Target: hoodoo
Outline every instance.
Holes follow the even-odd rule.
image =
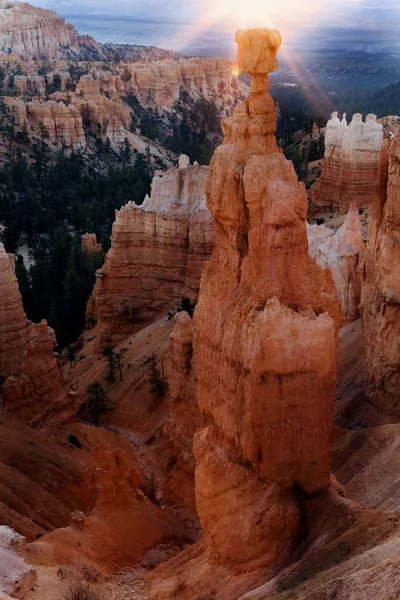
[[[337,328],[340,318],[340,310],[330,273],[321,269],[309,256],[306,225],[307,199],[304,186],[298,182],[292,163],[287,161],[275,142],[275,105],[268,93],[268,74],[277,67],[276,53],[281,43],[280,33],[274,30],[257,29],[237,32],[239,68],[252,76],[250,98],[237,107],[233,117],[223,121],[224,142],[213,155],[207,187],[207,204],[213,216],[216,236],[214,253],[204,270],[195,318],[195,355],[198,381],[197,400],[200,408],[207,417],[208,426],[196,432],[194,443],[196,462],[195,486],[197,507],[204,531],[204,539],[209,561],[239,570],[280,563],[292,548],[300,527],[300,497],[319,492],[330,484],[330,468],[332,420],[337,360]]]
[[[15,257],[6,253],[3,244],[0,244],[0,396],[5,411],[12,413],[31,425],[45,425],[49,423],[66,421],[76,414],[76,400],[68,393],[57,358],[54,354],[54,334],[45,321],[36,325],[27,320],[23,307],[15,271]]]
[[[370,400],[383,410],[395,415],[400,416],[400,137],[396,137],[389,149],[389,157],[386,148],[382,152],[380,184],[373,206],[364,269],[363,303],[364,307],[364,326],[368,375],[368,395]]]
[[[172,168],[165,172],[156,172],[152,185],[151,197],[146,197],[143,205],[138,206],[131,202],[117,212],[112,234],[111,247],[102,270],[98,272],[96,285],[87,309],[88,321],[95,319],[98,324],[97,339],[100,346],[108,336],[117,342],[174,308],[183,296],[197,298],[203,262],[210,257],[213,247],[213,229],[211,216],[205,204],[205,184],[208,173],[208,167],[189,165],[180,157],[180,168]]]
[[[364,123],[361,114],[354,114],[351,123],[347,124],[346,115],[340,120],[337,112],[334,112],[326,127],[324,164],[321,177],[311,189],[310,193],[312,202],[318,205],[331,205],[342,213],[347,212],[352,204],[365,208],[371,206],[373,198],[378,181],[380,154],[383,142],[383,126],[376,122],[376,115],[368,114]]]

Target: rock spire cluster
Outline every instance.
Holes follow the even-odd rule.
[[[110,337],[115,341],[120,341],[152,321],[163,316],[177,305],[183,297],[197,298],[203,262],[210,257],[213,247],[213,225],[211,216],[205,204],[205,185],[209,167],[190,165],[188,157],[180,157],[180,168],[172,168],[165,172],[157,171],[152,184],[152,192],[139,207],[131,201],[116,213],[111,242],[111,248],[107,255],[104,267],[98,272],[95,288],[87,309],[88,323],[97,322],[97,339],[100,346],[105,338]]]
[[[209,561],[240,570],[280,563],[291,550],[300,528],[300,494],[314,494],[329,486],[332,420],[337,360],[337,333],[340,311],[330,273],[321,269],[309,256],[306,225],[307,199],[304,186],[298,182],[292,163],[286,160],[275,141],[275,105],[268,93],[267,74],[277,67],[276,53],[281,43],[280,33],[274,30],[258,29],[238,32],[236,39],[239,45],[238,62],[240,70],[252,74],[250,98],[235,109],[234,116],[223,122],[224,141],[214,154],[207,184],[207,204],[213,216],[215,229],[215,250],[204,269],[194,322],[196,333],[194,346],[197,376],[197,401],[209,424],[196,433],[193,444],[196,461],[195,485],[197,509],[203,526],[205,544]]]
[[[325,139],[325,153],[323,170],[320,178],[311,189],[311,200],[318,205],[331,205],[342,213],[347,212],[353,203],[358,207],[370,207],[378,181],[380,154],[383,142],[383,128],[381,124],[377,123],[375,114],[368,114],[364,123],[361,114],[357,113],[353,115],[352,121],[348,125],[345,113],[340,121],[337,112],[334,112],[327,124]]]

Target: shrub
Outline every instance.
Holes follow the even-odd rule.
[[[93,591],[90,584],[77,579],[73,581],[68,585],[68,589],[66,591],[63,595],[63,600],[100,600],[98,595]]]

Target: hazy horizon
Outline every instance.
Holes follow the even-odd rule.
[[[152,45],[188,53],[213,54],[231,57],[235,47],[233,40],[235,29],[247,26],[275,26],[281,30],[286,45],[300,47],[306,52],[308,44],[312,50],[318,45],[323,49],[334,48],[337,43],[352,50],[368,52],[399,52],[400,45],[400,9],[398,0],[388,0],[383,4],[377,0],[309,0],[301,6],[294,0],[249,0],[245,3],[240,0],[116,0],[111,4],[103,0],[63,0],[59,2],[52,0],[30,0],[33,5],[53,10],[73,24],[81,34],[91,35],[98,41],[125,44]],[[332,30],[332,33],[324,34],[323,29]]]

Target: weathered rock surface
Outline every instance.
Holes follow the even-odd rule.
[[[31,92],[39,96],[44,96],[46,92],[46,88],[45,81],[44,77],[40,76],[26,76],[23,75],[19,76],[14,76],[14,90],[20,94],[26,94],[27,92]]]
[[[193,58],[192,59],[171,60],[171,59],[142,63],[124,64],[121,68],[120,75],[112,75],[98,69],[93,69],[90,74],[81,78],[77,87],[77,92],[89,96],[107,94],[111,100],[116,101],[122,96],[129,94],[135,95],[143,106],[148,107],[156,106],[170,108],[180,97],[180,93],[183,89],[192,94],[200,94],[206,97],[211,93],[229,92],[234,81],[238,83],[232,73],[232,65],[229,61],[221,59]]]
[[[363,295],[365,340],[368,375],[368,398],[378,407],[391,414],[400,415],[400,138],[398,135],[390,145],[388,157],[386,147],[382,152],[380,183],[373,205],[363,274],[364,282]]]
[[[205,183],[209,168],[200,166],[189,166],[181,169],[173,168],[165,172],[157,172],[153,180],[151,197],[147,197],[141,206],[130,203],[117,212],[112,235],[111,248],[107,255],[104,267],[98,272],[95,288],[87,310],[88,319],[98,321],[97,338],[100,346],[106,337],[112,337],[113,341],[119,341],[166,313],[178,303],[183,296],[197,298],[203,262],[211,255],[213,244],[213,229],[211,216],[205,204]]]
[[[100,568],[104,573],[111,573],[136,563],[141,559],[146,551],[163,540],[173,539],[175,535],[182,535],[181,524],[169,511],[157,505],[154,497],[148,498],[143,490],[153,489],[138,466],[135,454],[129,447],[115,448],[102,444],[93,449],[86,471],[84,488],[85,510],[73,513],[73,523],[68,527],[56,530],[27,546],[25,554],[33,563],[54,566],[75,564],[79,562]]]
[[[185,487],[182,499],[187,506],[195,506],[194,491],[194,483],[195,461],[193,450],[193,440],[195,432],[205,424],[205,419],[198,406],[196,399],[196,372],[193,355],[194,331],[193,323],[188,313],[180,312],[175,317],[174,329],[170,337],[169,355],[171,362],[170,374],[168,378],[169,390],[169,404],[168,417],[163,432],[168,444],[177,460],[177,464],[166,485],[167,489],[174,487],[176,479],[184,479],[189,482]],[[178,476],[176,470],[180,471]]]
[[[347,212],[352,204],[358,207],[370,207],[378,181],[380,151],[383,143],[382,125],[377,123],[375,115],[368,114],[364,123],[361,114],[354,114],[351,123],[347,125],[346,114],[341,121],[335,111],[327,125],[325,139],[325,153],[323,170],[320,178],[309,191],[312,202],[318,205],[331,205],[342,213]]]
[[[275,105],[269,94],[266,74],[277,68],[276,52],[281,42],[280,34],[272,29],[237,32],[239,68],[252,74],[252,91],[248,100],[237,107],[233,117],[223,122],[224,142],[213,155],[207,187],[207,204],[214,218],[216,240],[213,256],[205,265],[194,322],[196,330],[195,352],[198,403],[209,425],[195,434],[194,445],[196,464],[196,504],[203,528],[208,559],[213,563],[245,571],[278,564],[292,549],[300,527],[300,496],[319,492],[330,485],[330,448],[337,361],[337,333],[340,311],[330,273],[321,269],[309,256],[306,225],[307,199],[304,186],[298,182],[292,163],[286,160],[275,142]]]
[[[77,107],[72,104],[68,106],[61,102],[52,101],[42,102],[36,100],[32,102],[24,103],[21,99],[9,97],[4,100],[6,104],[12,112],[15,120],[15,124],[20,131],[24,130],[30,135],[34,134],[48,140],[59,148],[82,149],[86,148],[86,140],[83,125],[82,117]]]
[[[72,418],[76,411],[76,400],[68,392],[63,380],[58,358],[54,353],[54,333],[44,321],[37,325],[28,321],[24,312],[15,272],[15,258],[5,252],[4,246],[0,243],[0,393],[5,411],[13,413],[30,425],[42,425],[56,421],[61,422]]]
[[[322,225],[308,225],[307,227],[310,256],[324,269],[330,269],[334,281],[336,292],[339,298],[342,310],[343,323],[354,321],[359,317],[359,306],[361,298],[361,274],[358,267],[365,250],[361,232],[359,213],[356,207],[352,205],[344,223],[337,232]]]
[[[15,547],[23,541],[23,537],[7,527],[0,525],[0,598],[2,597],[2,593],[7,594],[15,598],[24,599],[34,586],[37,578],[35,570],[28,566],[24,560],[18,556]]]
[[[103,54],[99,45],[91,38],[87,36],[81,37],[72,25],[68,24],[54,12],[34,7],[26,2],[14,2],[6,0],[0,0],[0,49],[4,54],[10,50],[22,59],[40,59],[51,60],[59,58],[76,57],[88,52],[93,56],[100,58]]]

